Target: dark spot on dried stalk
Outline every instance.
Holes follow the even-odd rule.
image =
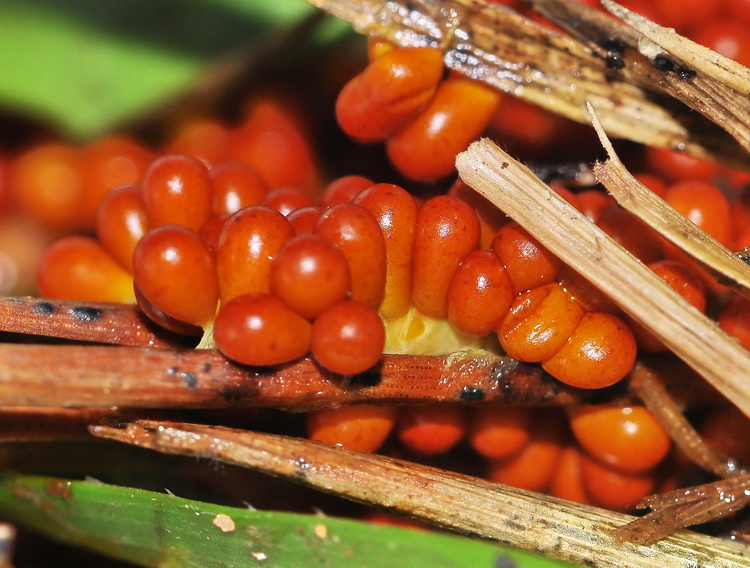
[[[79,307],[75,307],[70,309],[70,315],[74,318],[80,321],[85,322],[95,322],[100,320],[102,316],[101,310],[97,308],[86,306],[81,306]]]
[[[181,376],[189,388],[193,388],[197,386],[198,379],[195,373],[191,372],[182,372]]]
[[[459,399],[463,401],[482,401],[485,397],[485,393],[483,389],[475,387],[469,386],[463,386],[459,394]]]
[[[367,387],[371,387],[378,386],[382,381],[382,375],[378,365],[361,373],[348,377],[347,384],[352,386]]]
[[[105,426],[117,429],[121,429],[123,430],[127,428],[129,423],[128,421],[119,418],[114,416],[111,416],[102,421]]]
[[[31,311],[37,314],[42,315],[52,315],[55,311],[55,307],[52,303],[45,301],[40,301],[33,304],[31,308]]]
[[[623,57],[623,53],[626,46],[623,41],[618,38],[611,38],[599,44],[605,52],[605,64],[608,69],[613,70],[619,70],[625,68],[625,62]]]
[[[508,519],[505,524],[510,528],[515,531],[521,532],[526,530],[528,528],[523,525],[511,519]]]
[[[689,82],[697,75],[696,71],[687,67],[676,64],[664,54],[659,54],[654,58],[653,63],[654,67],[658,70],[665,73],[673,73],[677,76],[679,80]]]
[[[247,396],[250,391],[247,387],[242,385],[235,384],[233,385],[229,385],[221,390],[220,393],[223,399],[228,403],[239,403]]]

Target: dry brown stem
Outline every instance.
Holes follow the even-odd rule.
[[[649,496],[638,504],[639,509],[649,507],[653,510],[643,517],[615,530],[613,536],[620,542],[628,541],[643,544],[650,544],[681,528],[715,520],[746,506],[750,498],[744,492],[750,488],[750,480],[745,469],[733,459],[721,454],[707,445],[684,416],[675,401],[669,395],[657,369],[640,361],[631,374],[634,387],[649,410],[667,430],[675,443],[692,462],[721,478],[732,478],[732,482],[720,481],[688,489],[682,489],[658,495]]]
[[[673,29],[663,27],[634,12],[610,0],[601,0],[604,7],[614,14],[651,42],[678,59],[682,63],[710,78],[716,82],[732,89],[738,96],[738,100],[733,102],[747,114],[749,108],[747,98],[750,94],[750,69],[712,50],[694,42],[676,33]],[[641,41],[641,51],[646,53],[653,48],[647,45],[647,41]]]
[[[92,434],[167,453],[204,457],[258,470],[358,501],[407,515],[463,533],[484,537],[574,563],[604,568],[630,566],[661,568],[668,566],[704,565],[718,568],[740,567],[750,562],[750,548],[733,542],[685,531],[670,536],[651,546],[615,542],[610,533],[633,517],[582,505],[434,468],[377,455],[363,454],[304,440],[208,426],[141,421],[120,429],[101,426],[91,427]]]
[[[497,402],[535,406],[629,400],[631,395],[626,388],[615,388],[602,392],[583,391],[562,385],[533,366],[525,365],[503,357],[477,357],[475,352],[438,356],[384,355],[380,364],[370,372],[352,377],[343,377],[324,372],[310,357],[273,368],[252,369],[235,365],[214,350],[172,349],[146,349],[133,347],[0,344],[0,405],[93,408],[116,406],[120,408],[185,408],[270,407],[300,411],[327,406],[362,403],[396,404],[443,403],[480,403]]]
[[[101,303],[59,300],[50,300],[32,297],[0,297],[0,331],[83,341],[142,347],[169,348],[185,344],[185,339],[166,331],[151,323],[135,305]]]

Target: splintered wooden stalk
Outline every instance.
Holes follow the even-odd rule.
[[[27,425],[35,421],[33,407],[75,407],[116,406],[120,409],[234,407],[277,407],[296,410],[367,402],[409,404],[450,402],[467,403],[493,402],[537,406],[556,406],[583,403],[628,403],[635,396],[627,382],[602,391],[585,391],[563,385],[542,372],[538,366],[528,365],[478,349],[461,351],[445,356],[384,355],[381,363],[369,372],[349,378],[325,372],[309,358],[294,363],[263,369],[235,365],[214,350],[180,348],[186,338],[166,333],[147,323],[135,306],[26,298],[0,298],[0,329],[7,332],[104,343],[122,346],[12,344],[0,344],[0,424],[5,423],[8,439],[28,436]],[[716,397],[697,376],[680,377],[680,403]],[[72,426],[84,424],[86,418],[60,414],[55,418],[53,409],[48,420],[42,420],[34,437],[54,436],[53,427],[45,431],[42,425],[59,419]],[[28,410],[18,409],[3,416],[8,406],[29,406]]]
[[[716,323],[694,308],[650,270],[542,182],[529,170],[487,139],[470,144],[466,151],[458,155],[456,162],[460,176],[466,183],[487,198],[527,230],[546,247],[609,296],[627,313],[638,321],[750,417],[750,354],[719,328]]]
[[[735,62],[627,10],[608,0],[603,1],[604,6],[627,23],[575,0],[527,0],[535,11],[561,28],[611,64],[613,78],[634,84],[677,100],[663,100],[664,108],[671,108],[690,132],[690,138],[721,140],[724,134],[713,126],[718,125],[729,134],[744,148],[750,148],[750,101],[746,95],[750,90],[750,70]],[[715,123],[710,125],[692,123],[697,113],[684,113],[683,104]],[[614,98],[597,104],[601,113],[609,113],[608,105],[615,104]],[[746,169],[748,164],[747,155],[744,151],[739,156],[738,167]],[[588,95],[585,100],[595,102]],[[620,135],[608,127],[609,132]]]
[[[594,175],[603,184],[616,200],[618,204],[658,232],[665,238],[692,257],[718,278],[720,282],[732,287],[736,291],[750,298],[750,266],[704,231],[635,179],[627,170],[618,157],[593,108],[589,105],[592,121],[600,141],[607,152],[608,158],[605,162],[594,165]]]
[[[305,440],[209,426],[139,421],[123,429],[101,426],[91,427],[92,434],[167,453],[197,456],[259,470],[356,501],[374,505],[464,533],[491,539],[572,563],[603,568],[684,566],[703,565],[726,568],[746,565],[750,560],[750,548],[733,542],[681,530],[650,547],[627,543],[616,543],[611,536],[611,530],[634,518],[434,468],[377,455],[354,452]]]

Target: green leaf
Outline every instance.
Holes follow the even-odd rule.
[[[303,0],[131,0],[123,2],[103,2],[95,0],[0,0],[0,107],[6,112],[26,115],[48,124],[73,138],[92,138],[185,89],[221,55],[242,47],[251,47],[315,10]]]
[[[421,566],[433,568],[468,568],[510,566],[517,568],[561,568],[568,565],[522,551],[513,550],[487,541],[452,535],[322,516],[240,509],[193,501],[170,495],[108,485],[91,481],[74,481],[45,477],[5,474],[0,477],[0,515],[9,521],[43,533],[61,541],[95,550],[105,555],[144,566],[212,568],[240,566],[293,567],[335,566],[339,568],[403,568]]]

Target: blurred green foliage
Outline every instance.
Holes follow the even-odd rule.
[[[0,111],[30,118],[48,125],[73,139],[90,139],[187,89],[199,74],[206,72],[222,55],[242,49],[251,49],[314,12],[314,8],[302,0],[125,0],[114,2],[95,0],[0,0]]]

